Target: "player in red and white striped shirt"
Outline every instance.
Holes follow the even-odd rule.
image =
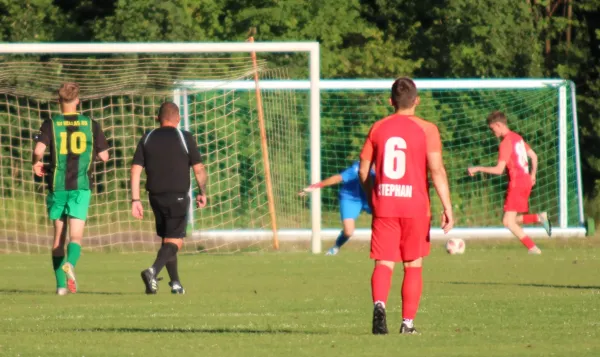
[[[374,307],[372,334],[387,334],[387,328],[385,307],[391,284],[392,273],[396,262],[404,262],[404,278],[402,286],[402,309],[403,321],[400,332],[412,334],[417,332],[412,322],[417,312],[422,290],[422,259],[430,253],[429,233],[431,217],[428,181],[428,170],[443,206],[442,227],[446,233],[453,227],[453,216],[446,172],[443,164],[440,135],[436,125],[415,116],[415,109],[420,102],[415,84],[410,78],[399,78],[393,84],[391,94],[391,103],[395,109],[395,113],[373,124],[361,152],[360,158],[359,177],[372,209],[373,219],[372,224],[371,257],[376,262],[371,281]],[[375,163],[375,179],[371,179],[369,173]]]
[[[532,188],[535,184],[538,162],[536,154],[520,135],[510,130],[508,126],[505,114],[499,111],[494,111],[487,117],[487,124],[497,138],[502,138],[499,149],[499,155],[497,165],[492,167],[482,167],[478,166],[468,168],[468,173],[472,176],[479,172],[497,175],[503,174],[506,168],[509,178],[509,182],[504,205],[503,224],[527,247],[530,254],[541,254],[541,251],[519,225],[541,223],[550,237],[551,233],[551,225],[545,212],[535,214],[527,214],[529,207],[528,201]],[[531,171],[528,165],[531,158]]]

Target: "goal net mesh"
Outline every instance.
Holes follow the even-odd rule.
[[[46,252],[52,245],[52,228],[46,214],[45,201],[48,187],[30,171],[33,139],[43,120],[59,112],[55,93],[62,81],[77,81],[81,86],[81,112],[100,122],[111,146],[109,162],[95,164],[93,195],[85,237],[84,249],[114,251],[154,251],[161,240],[154,236],[153,216],[144,194],[145,218],[140,221],[133,219],[130,212],[129,170],[136,145],[144,133],[157,126],[155,119],[159,105],[166,100],[178,102],[182,113],[181,127],[194,133],[208,173],[208,205],[191,216],[185,250],[198,252],[261,251],[271,246],[271,220],[266,189],[265,164],[262,157],[256,93],[253,84],[254,69],[249,55],[211,56],[180,57],[132,56],[101,58],[46,58],[8,57],[0,59],[0,252]],[[568,227],[579,226],[576,159],[571,97],[567,101],[567,204],[561,208],[559,200],[559,166],[558,89],[554,87],[534,89],[453,89],[452,81],[448,81],[448,89],[420,90],[421,103],[416,114],[437,124],[441,132],[457,227],[500,227],[506,177],[482,175],[472,178],[466,175],[467,167],[473,165],[495,165],[499,143],[486,126],[485,119],[492,110],[502,110],[508,115],[510,127],[521,134],[539,155],[539,172],[530,202],[531,212],[546,211],[556,226],[560,210],[566,210]],[[304,230],[299,240],[282,239],[282,249],[307,249],[309,245],[310,199],[298,197],[296,192],[310,183],[309,116],[309,91],[271,85],[260,90],[263,104],[277,227],[283,231]],[[368,130],[375,121],[390,114],[389,90],[338,89],[321,91],[321,161],[322,179],[337,174],[356,161]],[[337,187],[322,189],[322,229],[341,229]],[[290,76],[286,68],[276,67],[260,60],[257,68],[261,83],[285,83]],[[432,188],[433,226],[438,226],[441,208]],[[362,213],[357,222],[357,228],[370,228],[370,217]]]
[[[447,89],[419,89],[421,101],[416,114],[438,125],[443,143],[443,154],[449,180],[457,227],[465,228],[480,227],[500,227],[507,182],[507,177],[482,174],[472,177],[467,176],[467,167],[476,165],[495,166],[497,162],[499,141],[488,128],[486,121],[488,114],[495,110],[501,110],[507,115],[510,128],[521,134],[539,156],[539,169],[530,200],[530,211],[535,212],[547,211],[553,224],[557,226],[561,209],[566,209],[569,227],[576,227],[580,225],[577,185],[576,157],[571,97],[567,101],[567,155],[565,164],[567,169],[567,205],[561,208],[559,202],[559,89],[555,87],[532,89],[452,89],[453,83],[449,80]],[[389,90],[329,90],[322,93],[322,177],[337,174],[357,160],[367,132],[374,121],[393,113],[389,103]],[[322,193],[323,228],[340,228],[337,189],[324,189]],[[431,186],[433,228],[439,227],[442,208],[434,190]],[[370,228],[371,217],[363,213],[357,221],[357,228]]]
[[[271,245],[269,239],[242,234],[248,230],[269,230],[271,226],[265,181],[265,163],[262,157],[256,93],[254,89],[234,90],[220,87],[232,81],[252,81],[255,70],[249,55],[235,55],[219,57],[205,55],[194,57],[125,56],[118,58],[36,58],[18,57],[0,58],[0,219],[0,252],[46,252],[52,247],[52,226],[47,217],[45,200],[48,190],[43,180],[34,177],[31,168],[31,158],[35,136],[43,120],[59,113],[56,91],[62,82],[73,81],[80,84],[81,92],[80,112],[100,123],[110,145],[110,160],[106,163],[95,163],[93,169],[95,183],[84,239],[84,250],[154,251],[161,240],[155,236],[153,217],[146,196],[142,193],[145,216],[140,222],[131,217],[129,172],[134,151],[142,135],[157,126],[156,117],[159,106],[165,101],[177,101],[183,114],[181,128],[190,130],[195,136],[208,173],[208,206],[204,209],[194,211],[184,250],[201,252],[224,252],[265,249]],[[300,217],[306,209],[291,193],[306,183],[306,178],[296,170],[304,167],[303,149],[307,144],[305,133],[308,120],[300,117],[298,95],[290,90],[261,91],[263,103],[277,219],[282,227],[300,227],[295,217]],[[270,66],[264,61],[259,61],[257,70],[261,80],[288,79],[287,70]],[[210,81],[216,84],[212,87],[184,88],[180,83],[185,81]],[[219,232],[239,232],[234,238]],[[146,175],[142,174],[142,188]],[[44,161],[48,163],[48,151]]]

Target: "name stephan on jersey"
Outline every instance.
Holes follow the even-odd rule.
[[[412,198],[413,185],[391,184],[378,184],[378,196],[397,197],[403,197]]]
[[[86,126],[88,125],[88,121],[84,120],[80,121],[81,120],[77,120],[75,121],[60,121],[56,122],[56,125],[59,126]]]

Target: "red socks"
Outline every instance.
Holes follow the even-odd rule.
[[[422,293],[423,280],[422,279],[422,267],[404,267],[404,278],[402,288],[402,315],[403,319],[408,319],[412,320],[415,318],[419,305],[420,298]]]
[[[525,214],[522,216],[523,222],[523,224],[531,224],[538,223],[540,222],[539,218],[537,214]]]
[[[526,236],[521,239],[520,238],[521,243],[527,247],[529,249],[530,249],[536,246],[534,242],[527,236]]]
[[[539,223],[540,221],[538,214],[523,214],[522,218],[523,224],[532,224]],[[521,243],[529,249],[535,248],[536,244],[532,241],[530,237],[526,236],[520,239]]]
[[[372,290],[372,295],[373,303],[380,301],[386,304],[391,285],[392,269],[384,265],[376,265],[373,272],[371,280]]]
[[[422,292],[423,283],[422,276],[422,267],[406,267],[404,270],[404,278],[402,286],[402,315],[403,319],[408,319],[413,320],[417,313]],[[372,298],[374,303],[380,301],[386,303],[388,297],[391,284],[392,273],[392,269],[384,265],[377,265],[374,270],[371,281],[372,289]]]

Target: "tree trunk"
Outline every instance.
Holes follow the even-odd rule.
[[[571,43],[572,27],[572,0],[568,0],[567,12],[568,24],[566,36],[567,46],[567,52],[569,51]]]
[[[547,27],[545,33],[545,55],[547,63],[549,63],[549,59],[551,51],[551,41],[550,34],[552,11],[552,1],[549,1],[546,7],[547,25]]]

